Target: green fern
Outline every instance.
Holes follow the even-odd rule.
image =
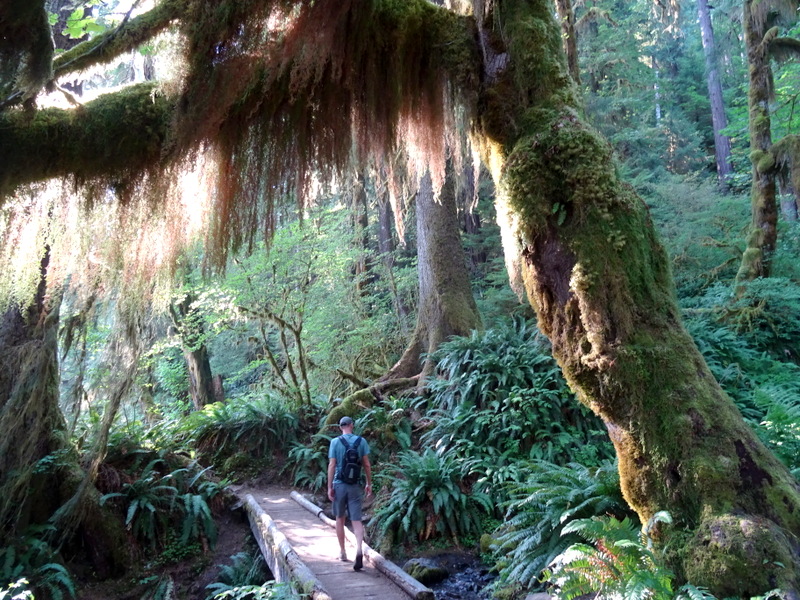
[[[331,438],[327,436],[317,435],[312,438],[312,444],[307,446],[298,442],[292,444],[288,454],[288,458],[282,472],[287,470],[291,471],[294,485],[316,492],[324,488],[327,481],[327,448]]]
[[[187,441],[192,440],[202,452],[217,457],[243,453],[254,458],[268,457],[288,447],[295,439],[299,424],[296,412],[283,400],[269,396],[232,398],[229,402],[206,405],[203,410],[194,412],[186,418],[181,430]]]
[[[558,597],[568,600],[589,593],[597,593],[600,597],[624,600],[673,600],[672,583],[674,574],[662,565],[650,547],[650,542],[637,523],[628,518],[621,520],[611,517],[594,517],[586,519],[576,519],[563,528],[564,535],[575,534],[593,544],[575,543],[551,562],[543,578],[555,586]],[[653,519],[661,522],[672,522],[667,513],[658,513]]]
[[[292,590],[288,583],[279,583],[271,581],[260,585],[240,586],[223,591],[212,597],[216,600],[223,600],[227,599],[234,600],[295,600],[296,596]]]
[[[572,520],[610,513],[627,517],[629,510],[621,495],[616,464],[606,460],[600,467],[591,468],[575,463],[562,466],[545,461],[532,461],[528,466],[530,472],[523,483],[509,483],[508,492],[511,499],[506,506],[506,518],[498,531],[495,551],[502,580],[518,582],[525,587],[531,588],[535,585],[542,570],[571,544],[580,538],[574,533],[564,533],[564,529]]]
[[[148,463],[139,477],[134,482],[123,484],[123,491],[106,494],[101,497],[101,505],[114,498],[123,498],[127,505],[125,523],[137,539],[149,544],[153,549],[157,545],[163,532],[167,529],[169,521],[168,517],[175,505],[178,489],[171,485],[165,484],[171,479],[170,475],[162,476],[155,468],[164,462],[159,458]]]
[[[217,581],[205,587],[209,592],[207,599],[222,597],[239,598],[252,598],[258,596],[235,595],[239,592],[247,590],[247,593],[252,593],[252,587],[262,583],[269,577],[264,560],[259,551],[253,553],[241,552],[230,557],[232,562],[228,565],[221,565]],[[229,592],[227,596],[222,595]]]
[[[205,499],[200,494],[194,494],[188,493],[181,496],[183,517],[181,543],[185,544],[194,539],[205,537],[213,548],[216,542],[217,536],[216,526],[210,509]]]
[[[33,592],[28,589],[29,581],[23,578],[16,581],[10,582],[7,585],[4,589],[0,589],[0,600],[34,600]]]
[[[491,514],[493,506],[488,495],[475,490],[470,491],[462,482],[460,462],[453,457],[426,449],[422,454],[410,450],[399,454],[399,465],[392,469],[394,477],[391,491],[387,497],[379,497],[376,504],[377,508],[371,524],[376,529],[380,542],[391,539],[398,543],[430,539],[436,536],[450,537],[458,542],[459,537],[479,533],[481,515]]]
[[[51,525],[30,527],[23,536],[11,539],[6,547],[0,548],[0,586],[6,587],[5,591],[0,591],[0,599],[7,593],[11,599],[31,597],[35,595],[61,600],[67,597],[75,598],[75,587],[68,570],[56,560],[56,553],[41,537],[54,530]]]
[[[177,598],[175,587],[175,584],[171,576],[166,575],[159,578],[153,587],[140,597],[140,600],[176,600]]]

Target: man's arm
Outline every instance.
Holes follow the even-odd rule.
[[[366,477],[366,482],[365,491],[368,497],[372,495],[372,483],[371,464],[369,458],[369,456],[365,454],[362,458],[362,463]]]
[[[332,457],[329,460],[327,472],[328,492],[328,497],[330,501],[334,501],[334,492],[333,483],[335,474],[336,464],[336,458]],[[371,474],[369,477],[371,480]]]

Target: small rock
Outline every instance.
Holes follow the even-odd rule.
[[[414,558],[407,561],[403,566],[403,570],[416,579],[424,585],[432,584],[441,581],[446,578],[449,574],[447,570],[431,560],[423,558]]]

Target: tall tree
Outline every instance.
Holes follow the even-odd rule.
[[[5,310],[0,321],[0,425],[5,433],[0,441],[0,539],[23,534],[28,526],[52,521],[61,507],[73,500],[74,507],[55,522],[75,535],[60,541],[70,547],[85,552],[94,569],[102,577],[121,572],[128,559],[118,541],[125,536],[121,526],[99,506],[99,493],[85,477],[68,437],[66,423],[59,407],[58,335],[61,297],[47,293],[46,276],[49,254],[45,251],[37,291],[32,301],[24,308],[13,306]]]
[[[731,152],[730,139],[721,132],[727,127],[727,122],[717,61],[716,44],[713,31],[711,16],[707,0],[697,0],[697,5],[706,66],[706,75],[711,111],[717,173],[721,185],[726,186],[726,180],[732,173]]]
[[[770,275],[770,261],[777,242],[778,207],[776,177],[781,168],[791,170],[793,180],[800,180],[800,155],[797,150],[797,137],[793,135],[786,136],[774,145],[772,139],[770,106],[774,92],[774,83],[771,59],[799,55],[798,42],[794,39],[779,37],[779,25],[796,22],[798,3],[794,0],[773,0],[765,1],[745,0],[743,4],[743,25],[749,77],[748,107],[749,111],[750,157],[752,164],[751,206],[752,222],[737,278],[740,282]]]
[[[188,291],[179,302],[173,302],[169,307],[170,316],[180,339],[189,379],[189,393],[195,410],[200,410],[206,405],[223,399],[216,389],[210,363],[210,357],[206,343],[206,335],[201,313],[195,303],[197,299],[195,292]]]
[[[452,164],[448,162],[446,178],[439,199],[435,199],[430,173],[426,172],[421,179],[415,204],[419,292],[416,327],[402,356],[390,370],[384,379],[407,378],[422,374],[423,378],[430,374],[434,365],[430,359],[422,359],[423,354],[430,353],[450,337],[456,335],[468,335],[472,330],[482,328],[481,321],[472,292],[461,241],[456,208],[455,178]]]
[[[721,595],[754,595],[778,587],[797,592],[800,564],[793,541],[800,533],[800,488],[785,467],[762,445],[716,382],[680,320],[667,257],[655,234],[646,204],[617,176],[608,144],[584,122],[574,83],[569,75],[552,4],[549,0],[486,0],[475,4],[474,17],[462,17],[424,1],[330,0],[239,3],[225,0],[212,7],[200,2],[183,10],[164,2],[155,11],[171,5],[187,36],[188,68],[181,100],[153,98],[151,86],[135,87],[73,113],[0,114],[2,190],[46,177],[72,174],[93,181],[125,180],[147,171],[166,176],[164,148],[178,158],[201,146],[214,148],[219,159],[215,240],[237,247],[258,229],[261,201],[281,191],[306,189],[313,172],[330,177],[350,161],[354,144],[362,157],[390,149],[409,123],[420,124],[418,140],[432,159],[441,154],[447,109],[445,88],[458,96],[475,122],[475,135],[507,210],[507,253],[521,262],[525,286],[543,332],[551,339],[554,354],[577,396],[604,420],[616,449],[625,498],[646,523],[660,509],[672,512],[675,524],[654,530],[676,573]],[[264,29],[279,21],[284,28],[279,35]],[[273,18],[280,8],[286,8],[284,22]],[[130,122],[146,122],[131,134]]]

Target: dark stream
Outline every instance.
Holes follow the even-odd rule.
[[[487,567],[480,562],[476,557],[466,554],[453,553],[435,556],[431,559],[448,570],[449,576],[440,582],[428,585],[434,592],[436,600],[487,600],[490,596],[490,592],[486,589],[496,576],[490,573]]]

